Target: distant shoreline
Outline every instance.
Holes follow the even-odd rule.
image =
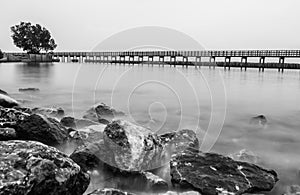
[[[4,53],[4,58],[0,59],[0,63],[7,63],[24,62],[59,62],[59,59],[54,59],[52,55],[50,54],[28,54],[26,53],[18,55],[15,55]]]

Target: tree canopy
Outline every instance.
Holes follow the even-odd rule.
[[[57,46],[49,31],[44,27],[38,24],[33,25],[29,22],[20,22],[20,24],[11,27],[13,41],[16,46],[22,49],[28,53],[37,54],[41,52],[43,50],[47,52],[55,49]]]

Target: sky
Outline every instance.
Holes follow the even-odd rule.
[[[1,0],[0,13],[0,48],[4,51],[21,51],[14,46],[11,37],[10,26],[17,24],[21,21],[27,21],[40,24],[48,29],[58,45],[56,51],[90,51],[98,44],[113,35],[132,28],[147,26],[154,26],[170,28],[185,34],[198,42],[206,49],[300,49],[300,0],[50,0]]]

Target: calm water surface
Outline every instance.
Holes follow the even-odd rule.
[[[0,87],[28,106],[58,106],[63,107],[68,115],[79,117],[89,108],[96,103],[103,102],[125,112],[127,120],[134,122],[149,128],[158,133],[173,131],[184,128],[194,129],[203,142],[202,149],[208,150],[226,155],[232,154],[244,149],[250,150],[260,158],[259,164],[265,167],[275,169],[279,174],[280,180],[271,194],[282,194],[288,185],[300,184],[300,177],[299,173],[300,163],[300,80],[299,71],[287,71],[282,74],[274,70],[267,70],[263,73],[250,69],[245,72],[235,68],[228,72],[221,69],[214,69],[176,68],[170,67],[91,64],[77,64],[59,63],[32,65],[18,63],[14,64],[0,64]],[[250,118],[261,114],[266,115],[268,122],[265,126],[249,123]],[[33,93],[19,93],[18,88],[37,87],[41,91]],[[95,184],[91,189],[101,186],[101,184]]]

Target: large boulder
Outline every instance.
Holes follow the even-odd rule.
[[[110,156],[106,156],[104,160],[106,163],[125,171],[136,171],[149,170],[161,166],[161,163],[165,161],[164,151],[159,139],[157,135],[153,133],[148,129],[134,124],[124,120],[116,120],[106,126],[103,137],[104,143],[106,147],[110,152]]]
[[[195,190],[207,195],[224,194],[233,194],[254,193],[262,191],[270,191],[278,180],[276,172],[272,170],[267,170],[253,164],[244,162],[236,161],[228,157],[212,153],[202,153],[196,150],[192,151],[187,149],[185,152],[174,154],[170,162],[172,182],[174,186],[177,186],[181,188],[186,188]]]
[[[19,102],[18,102],[14,99],[8,96],[9,95],[1,94],[0,92],[0,106],[7,108],[13,108],[11,107],[18,106],[19,104]]]
[[[5,128],[7,127],[11,128],[15,128],[17,122],[20,121],[24,120],[29,114],[25,112],[18,110],[14,108],[5,108],[0,106],[0,128]]]
[[[60,122],[62,122],[60,123],[64,125],[64,126],[76,129],[81,129],[92,125],[96,125],[100,123],[96,122],[95,122],[88,119],[77,119],[72,117],[66,116],[68,117],[63,117]]]
[[[106,188],[102,189],[99,189],[95,190],[92,192],[87,195],[134,195],[134,194],[127,192],[122,191],[117,189],[111,188]]]
[[[16,130],[17,136],[19,139],[23,140],[27,140],[38,141],[50,146],[59,146],[63,144],[65,144],[69,137],[68,130],[63,126],[56,120],[52,118],[48,118],[42,115],[37,114],[33,114],[22,120],[17,122],[15,130]]]
[[[58,194],[73,195],[80,195],[84,193],[89,184],[89,175],[83,172],[78,165],[64,154],[52,147],[49,147],[39,142],[27,141],[13,141],[0,142],[0,185],[0,195],[17,195],[22,194],[26,195],[33,194],[43,194],[54,195]]]
[[[176,132],[168,133],[161,135],[156,135],[149,130],[126,121],[120,120],[116,120],[106,126],[103,133],[103,141],[99,132],[99,130],[94,133],[88,133],[85,143],[82,147],[77,148],[71,156],[74,160],[87,169],[94,169],[98,162],[103,162],[111,166],[123,171],[140,172],[138,171],[152,170],[167,165],[167,167],[171,156],[175,153],[180,152],[188,148],[199,148],[199,142],[195,133],[190,130],[181,130]],[[84,131],[80,130],[81,131],[70,132],[75,135],[82,135]],[[88,165],[94,165],[91,167]],[[89,145],[88,143],[93,143]]]
[[[125,115],[123,112],[119,111],[116,110],[103,103],[100,104],[95,106],[94,106],[87,111],[86,112],[83,117],[84,119],[88,119],[93,121],[98,122],[105,124],[107,124],[112,121],[115,117]]]
[[[60,118],[64,116],[65,113],[63,109],[59,107],[60,108],[50,107],[52,108],[40,107],[38,108],[34,108],[33,107],[32,112],[36,114],[40,114],[44,115],[48,117]]]
[[[126,186],[126,189],[136,189],[152,191],[153,192],[164,192],[168,190],[168,184],[162,178],[147,171],[152,169],[154,174],[157,169],[169,167],[169,161],[172,155],[172,154],[180,152],[186,149],[194,149],[199,147],[199,142],[195,133],[190,130],[183,130],[171,133],[167,133],[159,136],[153,133],[149,130],[126,121],[120,120],[116,120],[106,126],[103,135],[103,140],[96,141],[88,145],[83,145],[75,150],[70,157],[86,171],[94,172],[92,171],[101,169],[102,171],[101,176],[105,172],[107,178],[112,178],[107,185],[110,187]]]
[[[83,170],[88,172],[93,175],[94,171],[99,172],[98,174],[105,178],[111,178],[111,179],[102,183],[104,186],[109,187],[115,188],[116,187],[121,186],[125,189],[145,191],[154,192],[164,192],[168,190],[168,185],[166,181],[155,175],[149,172],[139,172],[135,171],[133,172],[121,170],[117,168],[103,162],[101,158],[110,154],[109,150],[104,150],[105,146],[103,141],[91,144],[85,147],[79,147],[70,157],[75,162],[82,167]]]

